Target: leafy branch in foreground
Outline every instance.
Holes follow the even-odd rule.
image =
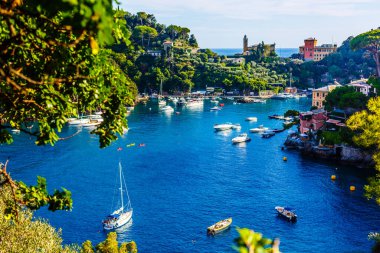
[[[273,239],[264,238],[262,234],[246,228],[237,228],[238,234],[239,232],[239,237],[234,240],[236,245],[234,248],[240,253],[280,253],[279,248],[280,243],[279,239],[271,240]]]
[[[94,111],[99,109],[103,111],[106,120],[92,133],[99,134],[101,147],[109,145],[111,141],[116,139],[116,134],[122,132],[122,128],[127,126],[126,118],[126,111],[122,109],[125,104],[133,102],[137,92],[134,84],[125,74],[117,64],[113,63],[110,53],[102,47],[117,42],[128,44],[130,34],[126,28],[126,21],[113,11],[111,0],[101,0],[89,1],[85,0],[69,1],[59,0],[52,4],[47,0],[35,1],[27,0],[23,1],[9,0],[1,4],[0,11],[0,143],[11,143],[13,140],[7,128],[11,127],[22,130],[27,130],[26,122],[39,122],[32,131],[23,131],[36,137],[36,145],[53,144],[60,139],[58,135],[68,118],[86,112]]]
[[[46,179],[42,177],[38,177],[37,181],[37,185],[33,186],[28,186],[21,181],[14,181],[7,172],[7,163],[4,165],[0,163],[0,183],[2,188],[7,185],[10,187],[12,194],[12,198],[6,200],[7,206],[4,210],[4,218],[10,220],[18,220],[18,215],[22,209],[27,208],[31,210],[36,210],[44,206],[48,205],[48,209],[51,211],[64,210],[71,210],[72,206],[71,192],[66,189],[62,188],[62,191],[57,190],[56,189],[52,195],[48,193],[47,188]]]

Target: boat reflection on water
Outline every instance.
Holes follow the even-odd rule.
[[[231,135],[233,131],[231,130],[233,129],[227,129],[229,130],[219,131],[215,132],[216,134],[222,136],[227,137]]]
[[[133,240],[133,235],[131,234],[132,230],[133,220],[132,218],[131,220],[122,226],[114,230],[117,234],[118,240],[120,242],[128,242],[132,240]]]

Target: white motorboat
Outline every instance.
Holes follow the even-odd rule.
[[[174,112],[174,110],[171,106],[167,105],[163,107],[162,107],[161,111],[166,112]]]
[[[11,132],[14,134],[20,134],[21,130],[20,132],[20,129],[11,129]]]
[[[224,123],[222,124],[215,124],[214,126],[214,130],[217,131],[223,131],[232,129],[233,125],[232,123]]]
[[[90,119],[87,117],[83,117],[81,118],[71,119],[71,120],[67,122],[70,125],[80,125],[85,124],[90,122]]]
[[[129,197],[122,170],[121,164],[119,162],[119,165],[120,191],[121,207],[116,210],[109,215],[102,221],[103,227],[106,230],[112,230],[121,227],[130,221],[132,217],[133,211]],[[126,205],[124,205],[124,190],[127,196],[128,200],[128,201]]]
[[[258,126],[260,127],[250,129],[250,132],[258,133],[267,131],[269,128],[265,127],[262,125]]]
[[[248,117],[247,116],[246,121],[255,122],[257,122],[258,118],[257,120],[257,117]]]
[[[247,142],[251,140],[248,136],[248,134],[247,133],[243,133],[238,136],[232,139],[232,143],[235,143],[233,144],[238,143]]]
[[[210,111],[220,111],[221,109],[221,108],[217,106],[213,106],[215,107],[210,108]]]
[[[241,129],[241,125],[239,124],[233,124],[232,127],[232,129],[239,130]]]
[[[200,99],[191,99],[187,101],[186,107],[199,107],[204,105],[204,101]]]
[[[214,99],[210,100],[211,103],[219,103],[219,101]]]
[[[91,120],[85,123],[79,125],[81,126],[84,127],[90,127],[97,126],[101,124],[101,121],[97,120]]]
[[[100,122],[103,122],[104,120],[102,116],[97,114],[92,114],[94,115],[88,115],[89,119],[92,120],[96,120]]]

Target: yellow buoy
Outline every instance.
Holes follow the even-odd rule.
[[[283,161],[287,161],[287,157],[283,157]]]
[[[331,178],[331,180],[336,180],[336,175],[332,175]]]
[[[350,191],[355,191],[356,189],[356,187],[354,186],[350,186]]]

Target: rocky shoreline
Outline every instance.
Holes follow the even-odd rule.
[[[307,136],[294,133],[288,136],[284,144],[286,149],[294,149],[300,151],[301,155],[312,157],[318,159],[322,159],[335,161],[340,163],[347,164],[361,168],[368,168],[374,166],[374,162],[372,158],[372,154],[368,151],[365,151],[361,149],[346,145],[341,145],[325,146],[318,144],[316,140]]]

